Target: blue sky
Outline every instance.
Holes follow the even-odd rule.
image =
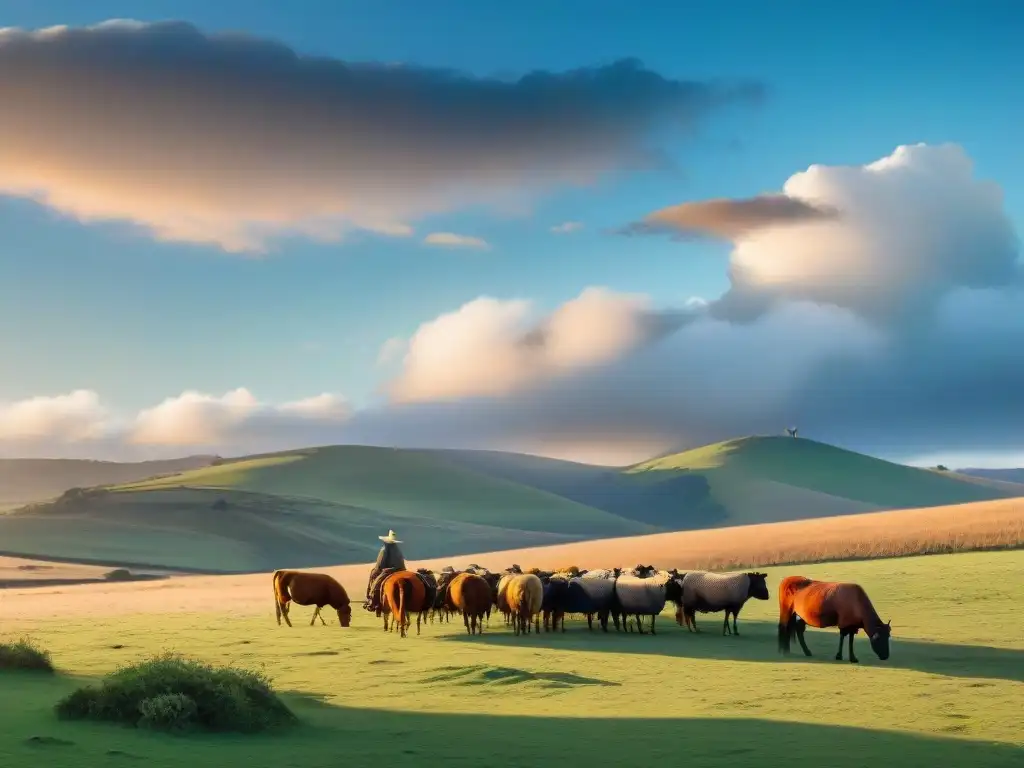
[[[735,107],[709,117],[697,137],[673,145],[682,174],[638,173],[585,189],[559,189],[535,200],[529,212],[457,211],[416,223],[424,231],[451,231],[482,237],[493,246],[487,251],[430,248],[417,241],[358,234],[341,243],[320,244],[298,237],[275,241],[272,253],[259,257],[226,253],[214,246],[161,242],[123,224],[83,224],[25,200],[0,197],[0,357],[15,374],[0,377],[0,402],[89,388],[123,409],[138,409],[191,388],[218,393],[243,385],[269,401],[291,400],[322,391],[341,392],[358,406],[369,404],[390,372],[374,364],[382,344],[390,337],[408,337],[420,324],[482,295],[529,298],[550,310],[592,284],[650,295],[659,306],[677,305],[694,295],[713,299],[727,290],[728,243],[616,237],[605,232],[667,205],[716,197],[746,197],[778,189],[790,175],[815,163],[856,166],[886,156],[899,144],[956,142],[975,162],[975,175],[1000,182],[1009,219],[1024,232],[1024,159],[1016,127],[1024,125],[1018,82],[1024,67],[1019,35],[1024,9],[1012,1],[819,4],[720,3],[703,5],[593,2],[580,6],[529,1],[507,5],[461,2],[403,2],[106,2],[0,0],[0,26],[88,25],[111,18],[188,20],[207,32],[238,30],[281,41],[301,53],[452,68],[478,75],[569,69],[631,56],[668,78],[754,78],[767,84],[767,97],[758,108]],[[568,219],[585,223],[584,231],[555,236],[548,228]]]

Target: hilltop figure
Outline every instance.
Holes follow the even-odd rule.
[[[376,593],[380,589],[374,589],[375,582],[385,571],[406,570],[406,565],[404,557],[398,546],[402,542],[396,538],[394,530],[389,530],[387,535],[378,537],[383,543],[369,577],[364,607],[368,610],[376,610],[377,597]]]
[[[790,437],[795,438],[797,437],[798,429],[797,427],[788,427],[786,430]]]

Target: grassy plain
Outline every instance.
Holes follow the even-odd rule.
[[[780,657],[775,650],[775,601],[749,603],[740,620],[741,637],[722,637],[717,617],[697,615],[703,633],[691,636],[663,615],[657,637],[590,633],[577,622],[567,622],[569,632],[516,638],[496,621],[482,637],[467,637],[460,625],[428,625],[421,637],[386,635],[373,617],[357,609],[352,629],[304,625],[310,609],[293,608],[294,629],[274,623],[268,577],[260,578],[263,600],[249,600],[250,577],[176,578],[163,583],[111,585],[130,603],[129,592],[145,594],[152,613],[124,614],[111,597],[84,610],[80,596],[96,586],[37,591],[32,602],[0,603],[0,636],[30,638],[51,652],[58,676],[2,672],[0,763],[6,768],[122,766],[144,760],[153,765],[265,766],[563,765],[566,759],[611,766],[672,761],[704,766],[786,766],[803,757],[833,766],[888,764],[897,758],[903,766],[1020,766],[1024,760],[1024,735],[1019,726],[1020,702],[1024,696],[1023,551],[1009,551],[771,568],[769,585],[788,573],[860,581],[893,627],[893,653],[888,662],[877,661],[862,638],[857,644],[861,665],[834,661],[837,633],[811,630],[808,638],[815,658]],[[165,650],[268,671],[303,724],[284,735],[172,737],[110,726],[57,721],[51,707],[69,689],[120,665]],[[173,595],[190,584],[205,584],[203,602],[180,601]]]

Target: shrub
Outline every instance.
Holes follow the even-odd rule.
[[[131,580],[133,577],[129,569],[120,568],[107,572],[104,576],[105,580],[116,581],[122,581]]]
[[[206,663],[165,653],[155,658],[122,667],[104,678],[98,686],[88,686],[76,690],[56,705],[57,715],[66,719],[90,719],[172,731],[181,731],[194,729],[251,733],[294,722],[296,717],[278,697],[265,677],[259,673],[227,667],[216,668]]]
[[[38,648],[31,640],[24,639],[13,642],[0,643],[0,670],[24,670],[54,672],[50,655],[47,651]]]

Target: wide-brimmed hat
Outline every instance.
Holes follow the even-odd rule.
[[[393,530],[389,530],[387,536],[379,536],[378,538],[382,541],[386,543],[392,543],[396,544],[402,542],[396,538],[396,534]]]

